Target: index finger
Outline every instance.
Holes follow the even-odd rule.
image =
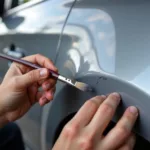
[[[77,113],[72,120],[72,122],[77,122],[75,123],[79,124],[80,128],[82,128],[89,124],[90,120],[91,121],[97,110],[103,101],[105,100],[106,96],[102,95],[103,96],[97,96],[87,101],[86,102],[80,109]]]
[[[40,54],[35,54],[37,55],[33,55],[25,57],[23,59],[28,61],[32,63],[40,65],[42,68],[46,68],[51,69],[55,71],[57,71],[57,69],[54,65],[52,61],[48,58]]]

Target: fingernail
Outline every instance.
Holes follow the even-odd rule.
[[[106,96],[105,95],[101,95],[102,98],[106,98]]]
[[[47,76],[47,69],[41,69],[40,72],[40,76],[43,77]]]
[[[111,94],[120,99],[121,98],[119,94],[115,92]]]
[[[111,94],[110,93],[110,97],[112,95],[115,97],[111,98],[118,103],[116,104],[119,104],[121,100],[121,98],[119,94],[115,92]]]
[[[131,107],[130,105],[129,110],[133,115],[137,115],[138,113],[138,109],[136,107],[132,106]]]

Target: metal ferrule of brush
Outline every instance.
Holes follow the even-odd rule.
[[[75,82],[76,84],[75,80],[72,80],[61,75],[60,76],[59,74],[58,79],[65,83],[67,83],[73,86],[75,86]]]

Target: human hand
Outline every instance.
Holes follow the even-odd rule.
[[[133,150],[136,142],[136,138],[134,134],[131,134],[127,139],[123,145],[118,149],[116,150]]]
[[[57,72],[57,68],[53,65],[52,61],[45,57],[41,55],[37,54],[38,55],[34,55],[23,58],[23,59],[39,65],[44,68],[40,69],[33,70],[33,68],[28,67],[21,64],[15,63],[13,63],[6,74],[2,83],[0,86],[0,96],[1,94],[0,101],[0,116],[4,116],[2,117],[7,120],[6,122],[14,121],[24,115],[30,108],[33,105],[37,102],[42,106],[49,102],[49,101],[53,99],[54,91],[55,93],[55,88],[56,80],[49,78],[49,73],[48,68]],[[40,87],[42,87],[43,91],[39,91]]]
[[[53,150],[61,150],[63,146],[63,150],[118,150],[123,150],[126,148],[133,149],[133,148],[135,141],[134,137],[131,133],[135,122],[138,116],[138,109],[132,106],[128,108],[127,109],[122,117],[118,122],[114,128],[108,132],[106,136],[102,135],[111,120],[119,104],[121,98],[120,98],[119,94],[115,93],[114,93],[107,96],[109,97],[103,96],[98,96],[91,99],[86,102],[77,113],[73,118],[72,120],[67,123],[55,144],[53,148]]]

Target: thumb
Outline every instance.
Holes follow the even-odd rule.
[[[31,85],[36,82],[41,81],[39,80],[45,79],[49,76],[49,72],[48,69],[44,68],[39,69],[33,70],[19,77],[18,82],[19,86],[24,87],[22,88],[30,86]]]

